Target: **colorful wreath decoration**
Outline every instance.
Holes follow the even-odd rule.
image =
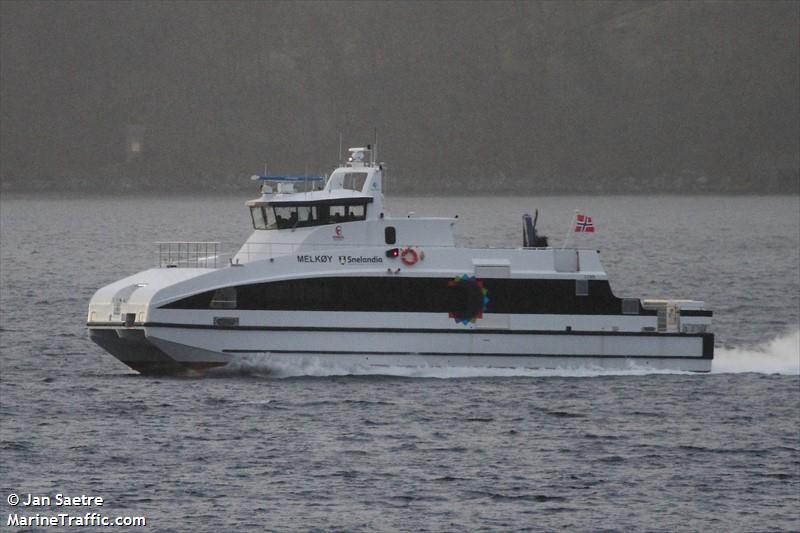
[[[463,274],[454,278],[448,282],[448,287],[459,289],[464,291],[464,304],[461,309],[449,313],[449,318],[453,318],[457,323],[466,325],[475,323],[477,319],[483,318],[483,314],[487,309],[489,301],[488,291],[484,286],[483,281],[479,280],[474,276]]]

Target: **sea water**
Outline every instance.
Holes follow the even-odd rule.
[[[464,246],[516,247],[522,243],[521,214],[539,208],[539,228],[558,247],[568,238],[571,245],[599,249],[617,296],[701,299],[713,310],[717,345],[712,374],[656,373],[635,367],[611,373],[592,369],[539,371],[387,368],[380,377],[313,359],[269,375],[257,358],[244,358],[228,369],[199,376],[156,378],[139,376],[91,343],[85,332],[87,303],[96,288],[158,263],[154,240],[221,241],[228,255],[250,232],[244,197],[83,197],[5,195],[0,203],[0,526],[5,529],[10,515],[56,515],[65,508],[9,505],[10,494],[104,497],[104,505],[75,508],[72,513],[146,517],[147,531],[306,530],[369,531],[583,530],[724,531],[788,531],[800,529],[800,303],[800,200],[797,196],[388,198],[393,216],[458,215],[457,240]],[[595,234],[573,234],[569,224],[576,209],[594,218]]]

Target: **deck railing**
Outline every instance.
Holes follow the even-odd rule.
[[[160,268],[218,268],[227,265],[237,254],[244,262],[248,262],[291,254],[308,243],[303,241],[293,242],[263,243],[244,243],[238,248],[229,248],[223,251],[220,242],[204,241],[174,241],[172,242],[157,242],[158,248],[158,263]],[[322,251],[335,253],[335,249],[350,249],[366,247],[370,248],[370,253],[381,254],[386,248],[395,247],[404,248],[405,244],[389,245],[377,245],[373,243],[358,243],[352,242],[342,243],[333,242],[324,244],[317,243]],[[446,248],[453,248],[453,245],[420,245],[423,249]],[[517,250],[524,249],[518,247],[492,246],[487,249],[502,250]],[[542,250],[547,248],[527,248],[526,250]],[[568,251],[590,250],[574,248]],[[555,250],[563,254],[563,250]]]
[[[178,242],[157,242],[159,259],[159,267],[164,268],[217,268],[220,244],[219,242],[185,241]]]

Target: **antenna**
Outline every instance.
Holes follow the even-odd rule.
[[[339,164],[341,167],[342,161],[342,134],[340,130],[339,135]]]
[[[374,140],[372,154],[372,160],[373,166],[378,161],[377,154],[378,140],[377,131],[377,127],[375,127],[374,130]]]
[[[575,209],[570,221],[570,225],[567,231],[564,242],[561,249],[566,249],[567,245],[569,244],[571,235],[574,231],[575,225],[579,211],[578,209]]]
[[[265,188],[268,187],[267,182],[265,179],[259,186],[259,192],[262,194],[266,194],[265,192]],[[265,177],[268,175],[267,170],[267,163],[265,160],[264,165],[264,172],[263,176]]]

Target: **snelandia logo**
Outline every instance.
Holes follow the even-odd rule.
[[[366,264],[383,263],[383,258],[379,256],[361,256],[339,255],[339,261],[341,265],[352,264]]]

